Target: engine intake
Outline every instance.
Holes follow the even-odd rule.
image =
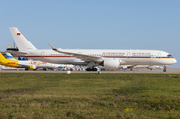
[[[35,65],[31,65],[29,68],[30,69],[36,69],[36,66]]]

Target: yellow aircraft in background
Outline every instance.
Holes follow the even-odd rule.
[[[12,60],[6,59],[0,52],[0,64],[6,66],[10,67],[14,67],[19,68],[20,67],[18,61],[19,60]]]
[[[11,54],[6,52],[6,55],[8,59],[6,59],[0,52],[0,65],[2,65],[10,67],[21,68],[25,68],[25,70],[27,70],[31,69],[36,70],[38,68],[54,68],[58,69],[57,68],[61,69],[62,68],[66,68],[68,69],[73,68],[73,65],[56,64],[49,63],[40,61],[24,60],[18,60],[14,59],[14,58]]]

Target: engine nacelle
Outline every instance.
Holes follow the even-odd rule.
[[[101,63],[99,64],[103,66],[104,66],[105,69],[116,69],[120,68],[120,60],[114,59],[106,59]]]
[[[30,69],[36,69],[36,66],[35,65],[31,65],[29,68]]]

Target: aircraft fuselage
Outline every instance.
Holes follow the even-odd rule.
[[[98,57],[102,57],[104,59],[117,59],[121,61],[121,65],[169,65],[173,64],[177,62],[175,58],[173,57],[168,53],[163,51],[155,50],[101,50],[97,49],[93,50],[87,49],[60,49],[61,51],[70,52],[76,53],[89,55]],[[28,54],[23,56],[34,60],[38,60],[52,63],[61,64],[67,64],[82,65],[86,65],[88,64],[87,60],[86,62],[80,59],[75,57],[72,55],[67,55],[62,53],[58,53],[50,49],[39,50],[35,49],[37,50],[30,50],[25,52]]]

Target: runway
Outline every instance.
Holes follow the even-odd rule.
[[[180,68],[167,68],[167,72],[163,72],[162,70],[151,70],[153,71],[149,70],[141,70],[143,69],[139,70],[134,70],[132,71],[128,70],[112,71],[101,71],[101,74],[106,73],[122,73],[126,74],[131,73],[139,73],[154,74],[180,74]],[[27,71],[19,70],[20,71],[14,70],[0,70],[0,73],[67,73],[67,71],[45,71],[39,70],[35,71],[31,70]],[[97,73],[97,71],[71,71],[71,73]]]

